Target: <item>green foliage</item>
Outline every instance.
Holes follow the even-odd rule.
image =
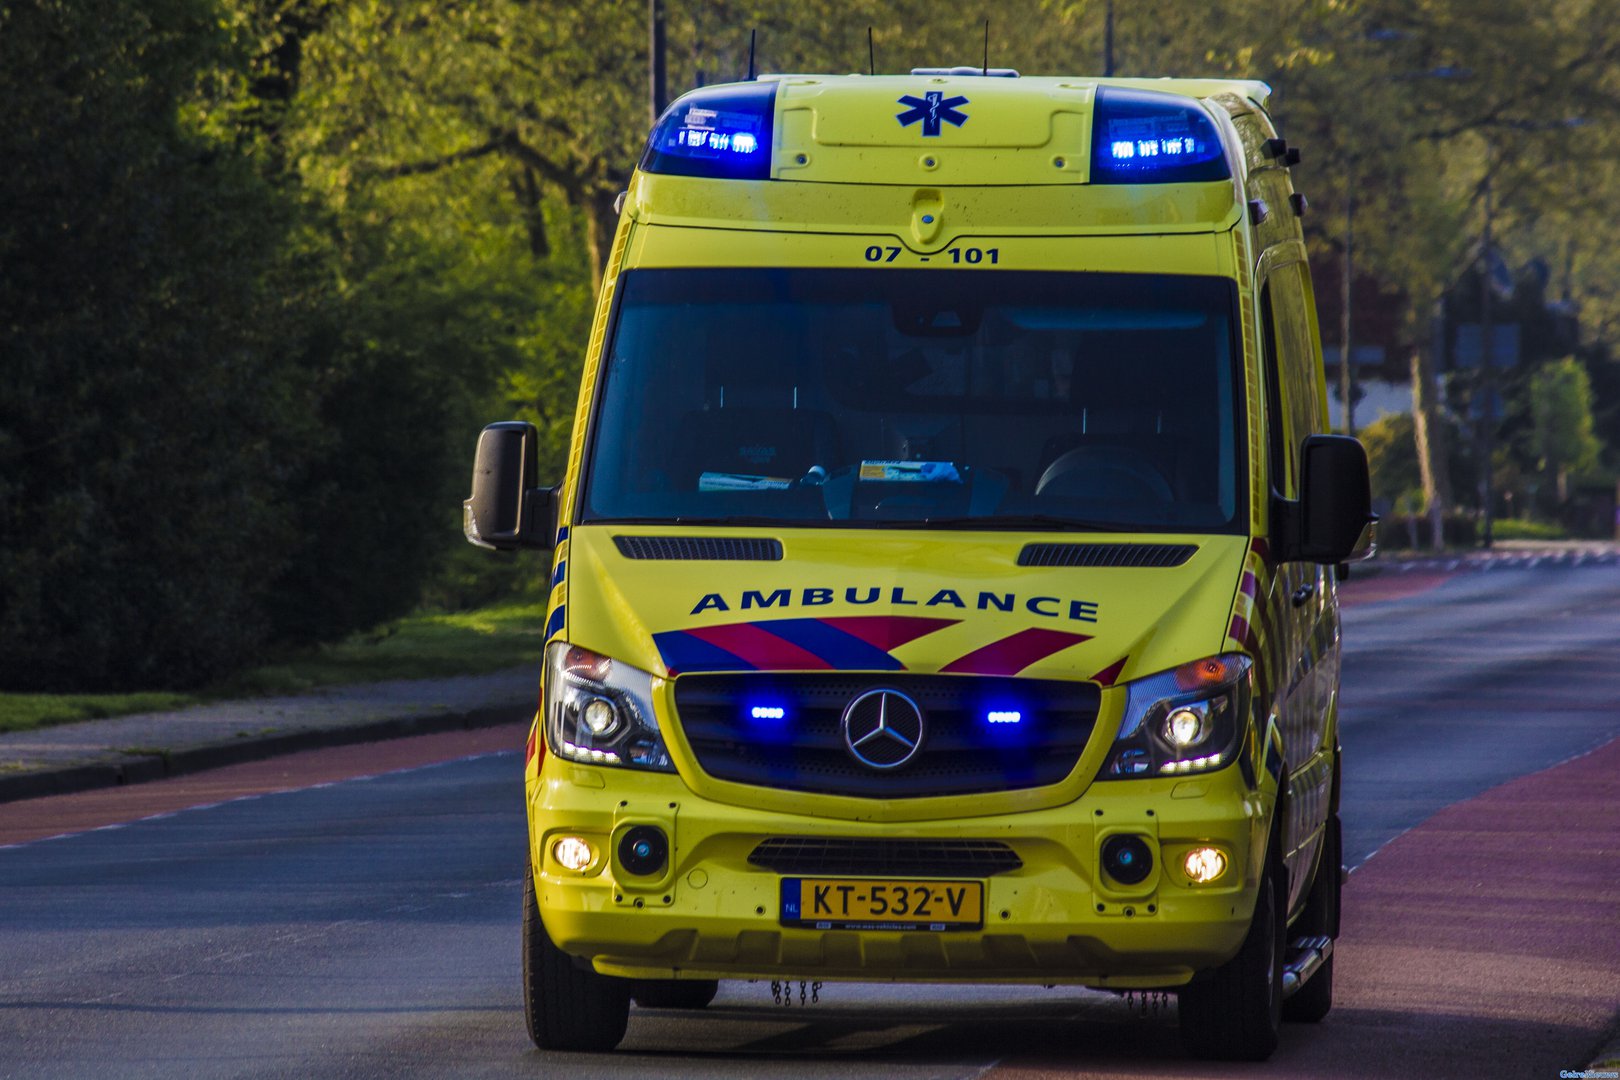
[[[0,693],[0,732],[28,731],[57,724],[127,715],[144,712],[177,709],[196,703],[196,698],[189,694],[173,692],[93,693],[54,694],[40,693]]]
[[[1602,445],[1594,433],[1591,385],[1586,370],[1571,357],[1560,360],[1544,364],[1531,378],[1530,393],[1534,451],[1544,471],[1560,476],[1588,471],[1597,464]]]
[[[1414,512],[1422,508],[1406,505],[1412,502],[1412,492],[1422,490],[1412,416],[1408,413],[1387,415],[1361,429],[1359,436],[1367,452],[1374,497],[1397,512]]]
[[[0,731],[22,731],[67,722],[181,708],[210,701],[273,694],[293,693],[318,687],[397,679],[477,674],[536,664],[543,641],[545,602],[504,603],[464,614],[410,616],[329,645],[283,650],[276,657],[191,693],[20,694],[0,692]]]
[[[300,315],[276,290],[293,208],[245,162],[181,127],[177,112],[202,66],[226,57],[228,48],[208,3],[178,0],[134,6],[113,2],[66,4],[32,0],[0,7],[0,97],[8,106],[0,132],[0,201],[7,209],[0,240],[0,347],[6,382],[0,412],[0,678],[10,688],[185,685],[214,675],[248,659],[270,629],[261,601],[286,557],[293,524],[279,487],[308,432],[309,373],[283,360],[281,340]]]
[[[1498,540],[1559,540],[1566,539],[1568,535],[1567,530],[1560,524],[1514,518],[1506,518],[1493,521],[1493,537]]]

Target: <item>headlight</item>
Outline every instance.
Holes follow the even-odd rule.
[[[545,707],[547,741],[552,753],[571,761],[673,772],[674,768],[660,733],[652,702],[652,674],[563,642],[548,646],[546,657]]]
[[[1251,660],[1242,654],[1224,654],[1197,661],[1127,684],[1127,703],[1118,733],[1099,774],[1101,780],[1210,772],[1228,765],[1236,758],[1239,742],[1247,727],[1251,700]]]

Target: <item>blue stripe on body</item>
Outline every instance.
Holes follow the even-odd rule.
[[[904,670],[904,665],[886,651],[815,618],[795,618],[759,622],[755,625],[819,657],[836,670]]]
[[[566,579],[566,568],[567,564],[566,560],[560,560],[555,569],[551,582],[551,587],[554,588]]]
[[[551,636],[564,628],[566,605],[560,605],[551,612],[542,640],[549,640]]]
[[[755,670],[754,665],[731,653],[684,631],[671,631],[653,635],[654,641],[668,670],[673,673],[716,671]]]

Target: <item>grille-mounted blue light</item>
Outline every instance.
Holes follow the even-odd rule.
[[[1019,724],[1022,720],[1022,714],[1020,710],[1004,709],[986,711],[986,721],[991,724]]]
[[[1091,182],[1099,184],[1136,184],[1190,182],[1226,179],[1231,176],[1223,143],[1213,121],[1198,102],[1166,92],[1100,86],[1094,101]]]
[[[728,84],[698,89],[680,97],[656,122],[640,166],[644,172],[726,179],[757,180],[769,179],[773,144],[773,121],[777,83]]]
[[[779,693],[765,692],[752,694],[737,704],[743,728],[757,745],[768,747],[786,746],[792,742],[794,725],[790,720],[789,700]]]

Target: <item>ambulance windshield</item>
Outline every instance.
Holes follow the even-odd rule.
[[[1072,528],[1142,531],[1242,531],[1241,370],[1234,344],[1235,285],[1217,276],[873,269],[644,269],[626,272],[598,395],[583,520],[705,524],[896,525],[919,528]]]

